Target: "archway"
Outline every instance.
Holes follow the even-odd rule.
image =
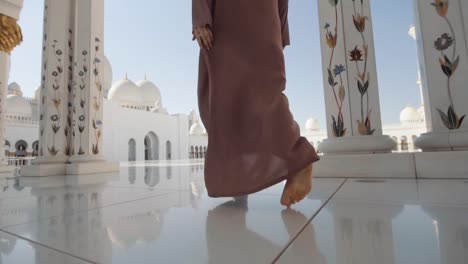
[[[27,151],[26,151],[28,146],[27,142],[23,140],[20,140],[16,142],[15,146],[16,152],[16,156],[19,157],[26,157],[27,153]]]
[[[172,154],[171,143],[168,139],[168,141],[166,141],[166,160],[171,160],[172,158]]]
[[[128,145],[128,161],[136,161],[136,142],[133,138],[129,140]]]
[[[408,144],[408,140],[406,136],[402,136],[401,141],[401,150],[404,151],[408,151],[409,149]]]
[[[154,132],[149,132],[145,137],[144,141],[145,151],[145,160],[159,160],[159,140],[157,136]]]
[[[33,151],[33,156],[36,157],[38,156],[39,152],[39,141],[34,141],[32,145]]]
[[[160,168],[157,166],[153,167],[145,167],[145,172],[144,181],[147,186],[152,188],[159,184],[160,180],[160,176],[159,172]]]
[[[10,154],[10,149],[11,145],[9,141],[7,140],[5,140],[4,149],[5,153],[5,157],[6,156],[8,157]]]

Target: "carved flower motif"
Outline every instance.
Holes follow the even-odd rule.
[[[449,1],[447,0],[435,0],[435,2],[431,3],[436,9],[437,12],[439,16],[444,17],[446,17],[449,5]]]
[[[437,50],[442,51],[447,49],[453,45],[454,41],[452,37],[447,33],[443,33],[434,43],[434,45]]]
[[[362,57],[363,55],[361,50],[356,46],[352,51],[350,51],[351,62],[352,61],[362,61]]]

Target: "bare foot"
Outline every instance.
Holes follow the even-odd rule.
[[[312,188],[312,171],[313,165],[311,164],[300,171],[293,177],[287,180],[286,185],[285,185],[281,199],[281,204],[288,207],[304,199],[310,192]]]

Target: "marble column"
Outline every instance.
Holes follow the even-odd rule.
[[[17,23],[23,3],[23,0],[16,0],[12,1],[0,0],[0,144],[2,147],[5,143],[5,136],[4,138],[6,120],[5,119],[7,89],[9,79],[10,67],[10,55],[14,48],[22,42],[22,34],[21,29]],[[4,147],[0,148],[0,173],[5,172],[11,172],[14,168],[7,166],[7,160],[6,162]]]
[[[102,153],[102,134],[103,98],[102,83],[103,61],[104,0],[45,0],[42,78],[40,108],[40,124],[39,157],[35,159],[33,165],[22,168],[21,176],[39,176],[77,174],[89,174],[119,171],[119,164],[105,162]]]
[[[417,147],[425,151],[439,151],[468,150],[468,121],[464,118],[468,112],[468,105],[465,100],[468,96],[467,82],[468,64],[467,58],[468,54],[468,37],[468,2],[460,0],[449,1],[445,0],[415,0],[417,22],[416,27],[418,48],[423,87],[425,111],[428,133],[421,135],[416,142]]]
[[[39,103],[40,107],[39,124],[39,156],[33,160],[33,165],[22,168],[21,174],[24,176],[31,176],[36,175],[40,176],[65,174],[65,164],[67,160],[70,149],[69,138],[70,134],[68,104],[70,88],[72,81],[71,70],[73,66],[74,24],[74,0],[44,0],[44,16],[41,76],[40,96]]]
[[[104,0],[81,0],[76,2],[76,18],[75,51],[74,56],[76,60],[73,75],[74,79],[73,96],[72,101],[73,107],[73,111],[72,123],[74,124],[72,136],[73,136],[73,150],[69,159],[70,163],[67,167],[67,174],[95,173],[117,171],[119,167],[117,163],[106,162],[103,155],[103,102],[104,92],[103,88],[104,74]]]
[[[320,21],[322,59],[327,121],[328,139],[322,142],[319,148],[324,154],[351,154],[390,153],[396,144],[390,137],[382,135],[382,128],[376,66],[370,5],[370,0],[356,1],[350,1],[334,0],[326,1],[318,0],[318,6]]]

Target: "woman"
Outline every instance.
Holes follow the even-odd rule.
[[[192,0],[193,16],[193,40],[197,40],[201,48],[200,55],[198,93],[198,101],[201,119],[208,133],[208,147],[205,159],[205,181],[209,197],[235,197],[254,193],[287,179],[280,203],[288,207],[304,198],[312,189],[312,163],[320,159],[313,147],[305,138],[300,136],[300,130],[289,109],[288,100],[284,93],[286,81],[283,48],[289,44],[288,13],[288,0]]]

